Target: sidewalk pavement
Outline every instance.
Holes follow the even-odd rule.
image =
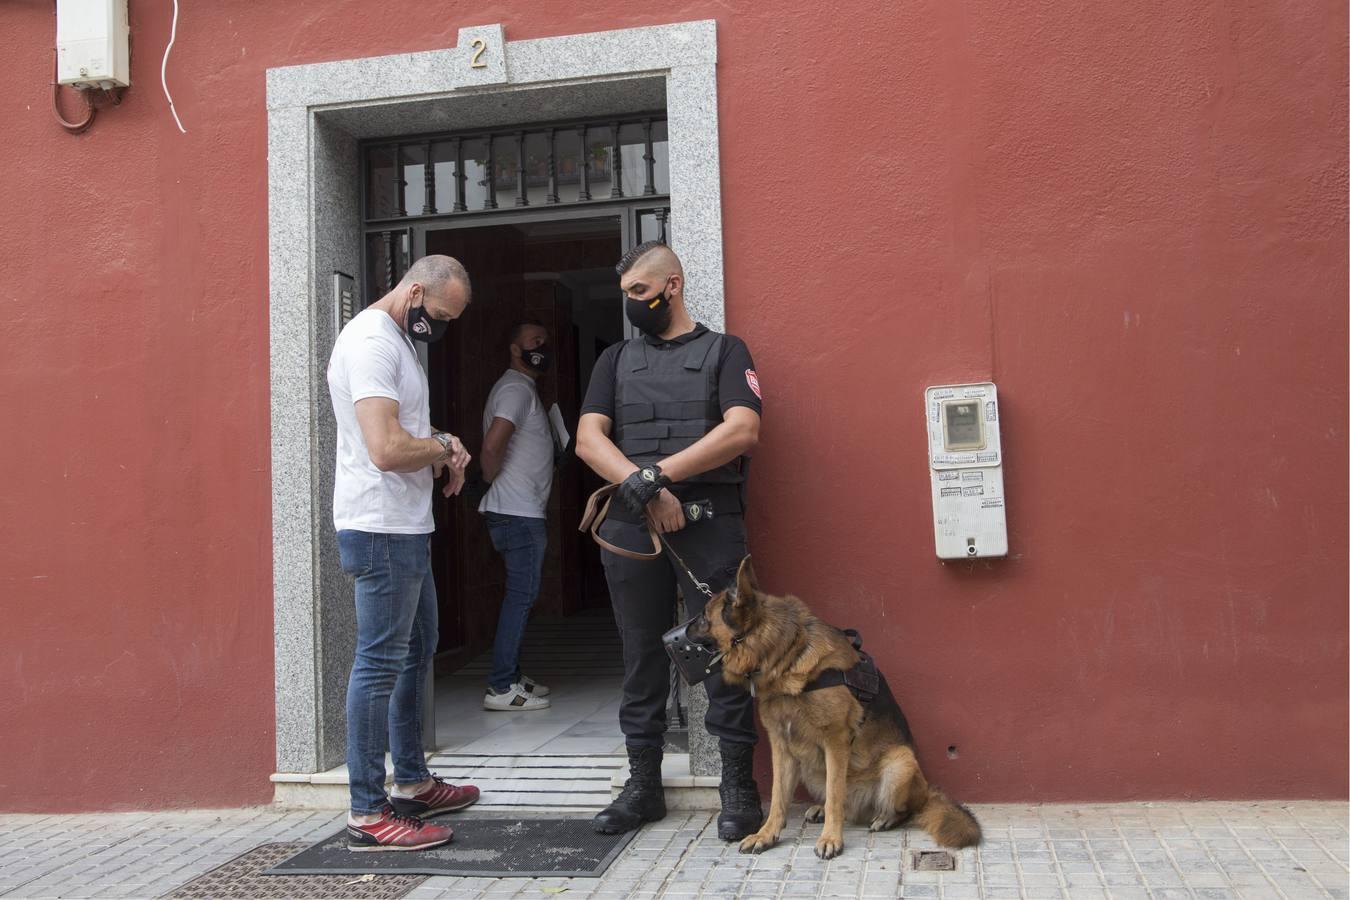
[[[956,873],[909,871],[909,851],[934,848],[927,836],[909,827],[872,835],[862,828],[847,829],[845,854],[829,862],[818,860],[811,851],[820,826],[800,824],[800,807],[778,847],[759,856],[745,856],[716,838],[713,813],[676,813],[644,829],[600,879],[432,877],[406,896],[410,898],[547,898],[614,900],[633,898],[922,898],[941,900],[1071,898],[1075,900],[1302,900],[1316,898],[1350,899],[1350,843],[1345,802],[1209,802],[1093,805],[972,805],[985,830],[984,845],[961,853]],[[157,897],[262,843],[320,840],[342,826],[343,814],[252,807],[238,810],[68,815],[0,815],[0,896],[30,898]],[[457,828],[471,827],[471,819],[460,818]]]

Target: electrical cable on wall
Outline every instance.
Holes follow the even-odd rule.
[[[74,123],[65,119],[61,112],[59,102],[61,85],[59,81],[59,66],[58,57],[54,47],[53,102],[53,113],[61,127],[72,134],[79,134],[87,130],[92,124],[98,111],[93,102],[92,95],[87,91],[79,91],[87,106],[88,114],[82,122]]]
[[[180,132],[186,134],[186,130],[178,116],[167,85],[166,70],[170,51],[176,39],[176,29],[178,17],[178,0],[173,0],[173,15],[170,38],[166,47],[161,67],[161,78],[162,86],[172,114]]]

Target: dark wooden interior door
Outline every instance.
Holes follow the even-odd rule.
[[[482,448],[481,412],[484,400],[507,364],[504,360],[506,337],[499,312],[520,305],[523,284],[519,272],[521,236],[511,227],[430,231],[426,234],[426,254],[444,253],[466,263],[473,285],[473,300],[464,316],[452,323],[446,337],[430,347],[432,426],[447,429],[461,438],[476,459]],[[450,654],[452,665],[490,643],[504,586],[504,571],[477,510],[481,493],[470,489],[459,497],[443,498],[438,488],[433,498],[437,530],[433,538],[433,570],[437,582],[440,619],[440,652]]]
[[[476,458],[481,454],[483,408],[492,386],[509,365],[509,330],[516,321],[533,320],[545,326],[555,350],[555,365],[536,382],[545,409],[556,402],[573,437],[591,366],[599,348],[622,337],[616,278],[602,318],[614,322],[601,338],[586,330],[588,347],[582,348],[577,305],[590,302],[568,286],[568,272],[595,272],[614,265],[622,246],[618,221],[600,225],[579,223],[578,232],[534,232],[526,225],[496,225],[425,232],[425,253],[445,253],[465,262],[473,283],[473,302],[443,340],[430,346],[432,424],[458,435]],[[433,568],[438,588],[440,615],[439,670],[451,671],[492,643],[504,587],[504,569],[477,508],[484,484],[448,500],[435,493],[436,533],[433,537]],[[555,484],[547,511],[549,541],[535,614],[563,617],[587,608],[609,606],[598,550],[577,528],[586,496],[600,484],[596,476],[572,455],[555,472]]]

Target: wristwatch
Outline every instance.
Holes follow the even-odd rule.
[[[433,432],[432,438],[439,442],[443,449],[440,459],[446,459],[452,454],[452,443],[453,437],[449,433],[443,432]]]

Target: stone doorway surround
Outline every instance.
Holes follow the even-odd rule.
[[[509,42],[500,24],[462,28],[454,48],[268,69],[267,73],[269,285],[276,746],[277,787],[296,786],[343,763],[345,743],[345,688],[356,636],[351,585],[341,572],[330,518],[336,434],[323,373],[335,335],[334,272],[361,272],[359,140],[370,138],[665,109],[668,120],[672,243],[686,265],[689,305],[694,318],[718,329],[725,327],[716,72],[716,23],[710,20]],[[701,782],[716,772],[718,753],[701,728],[704,693],[691,691],[691,768]]]

